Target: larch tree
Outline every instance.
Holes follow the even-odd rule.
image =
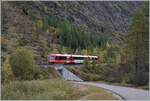
[[[148,13],[146,9],[148,6],[149,5],[145,5],[143,9],[140,9],[136,10],[133,16],[132,22],[129,28],[129,33],[127,37],[127,48],[131,51],[132,59],[134,61],[132,61],[135,65],[135,69],[136,71],[146,66],[147,68],[148,64],[148,48],[149,40],[149,36],[148,25],[149,27],[148,20],[148,16],[150,15],[147,15]]]

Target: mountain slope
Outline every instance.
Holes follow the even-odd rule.
[[[2,56],[4,57],[8,54],[12,52],[17,46],[24,46],[32,48],[37,55],[39,55],[37,57],[41,62],[41,57],[45,58],[49,50],[57,51],[60,46],[59,47],[60,40],[58,37],[57,33],[58,29],[52,26],[48,27],[48,30],[43,29],[42,25],[43,26],[45,26],[47,21],[45,22],[41,22],[41,18],[42,19],[46,16],[55,18],[56,20],[61,22],[62,21],[66,20],[72,23],[77,26],[82,30],[92,33],[93,36],[104,36],[108,38],[111,42],[116,43],[119,41],[126,35],[128,26],[130,22],[132,15],[133,11],[138,7],[144,4],[143,3],[143,2],[109,2],[99,1],[101,2],[91,1],[87,1],[81,2],[83,1],[73,2],[65,2],[61,1],[57,2],[49,1],[51,2],[38,1],[34,2],[28,1],[29,2],[23,1],[9,2],[3,1],[2,4]],[[118,34],[115,33],[120,33]]]

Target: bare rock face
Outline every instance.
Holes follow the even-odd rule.
[[[2,2],[2,8],[3,6],[3,4],[8,3],[13,4],[14,7],[20,10],[22,9],[22,12],[29,16],[28,12],[29,13],[35,13],[39,18],[45,15],[52,15],[56,17],[60,20],[68,20],[79,26],[83,27],[83,30],[87,30],[93,32],[111,33],[115,31],[120,32],[125,32],[127,31],[127,27],[130,21],[130,19],[132,14],[135,9],[143,4],[143,2],[137,1],[138,2],[132,1],[107,1],[62,1],[57,2],[49,1],[44,1],[42,2]],[[15,13],[17,12],[12,12]],[[3,8],[2,9],[3,12]]]
[[[66,19],[80,26],[85,30],[87,30],[93,32],[109,33],[116,32],[125,32],[127,31],[127,27],[130,21],[131,16],[133,12],[138,6],[142,5],[142,2],[130,2],[132,1],[126,2],[128,1],[123,2],[119,1],[115,2],[114,1],[110,2],[106,1],[87,1],[83,2],[82,1],[78,2],[42,2],[48,9],[51,13],[52,14],[63,20]]]

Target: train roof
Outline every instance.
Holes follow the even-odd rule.
[[[47,56],[66,56],[79,57],[90,57],[97,58],[98,56],[85,55],[78,55],[66,54],[50,54]]]

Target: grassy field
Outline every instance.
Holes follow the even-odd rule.
[[[42,100],[66,100],[87,99],[91,100],[97,99],[101,100],[116,99],[113,95],[107,92],[106,92],[102,89],[91,86],[80,85],[78,84],[74,84],[61,80],[56,79],[52,80],[41,80],[23,81],[18,81],[12,82],[8,84],[2,85],[2,99],[5,100]]]

